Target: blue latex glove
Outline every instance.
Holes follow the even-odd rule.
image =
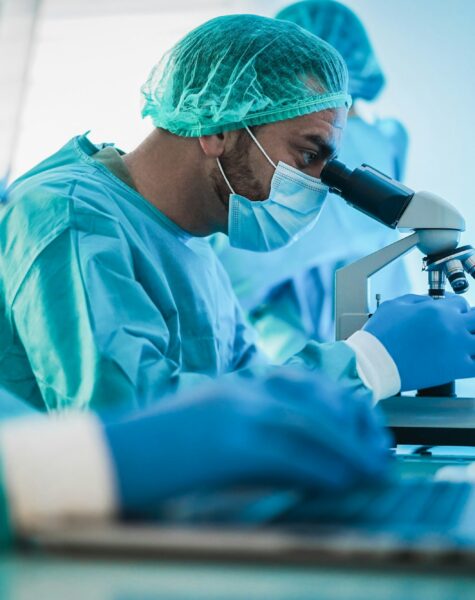
[[[362,481],[380,480],[386,472],[388,460],[388,437],[371,406],[370,396],[355,396],[319,375],[283,367],[263,377],[234,374],[181,395],[174,396],[134,418],[124,422],[104,425],[117,475],[121,505],[126,513],[142,512],[147,506],[190,492],[205,491],[243,484],[296,486],[312,490],[342,490]]]
[[[409,294],[383,303],[365,325],[364,329],[379,339],[393,359],[399,371],[402,391],[419,389],[443,384],[451,381],[475,376],[475,310],[470,308],[466,301],[459,296],[450,295],[440,300],[435,300],[429,297]]]

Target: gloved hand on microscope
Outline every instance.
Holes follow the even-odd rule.
[[[443,384],[454,380],[475,376],[475,312],[462,297],[451,294],[439,302],[428,296],[421,296],[410,294],[383,303],[369,320],[361,331],[354,334],[356,338],[373,337],[375,351],[378,351],[379,342],[394,363],[395,385],[402,391],[419,389]],[[366,346],[369,348],[370,340],[366,339]]]

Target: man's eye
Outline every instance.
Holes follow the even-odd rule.
[[[302,154],[303,159],[303,163],[307,166],[308,166],[318,159],[319,157],[317,153],[309,151],[304,151]]]

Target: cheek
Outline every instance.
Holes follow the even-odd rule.
[[[254,201],[268,199],[271,182],[274,171],[273,167],[269,164],[263,164],[257,161],[241,159],[230,162],[227,171],[228,177],[236,193]]]
[[[279,160],[283,162],[288,165],[298,169],[302,169],[302,165],[299,162],[299,156],[297,151],[289,151],[279,153],[279,158],[275,163],[277,164]]]
[[[269,164],[263,156],[264,161],[258,157],[258,160],[250,161],[247,165],[247,169],[241,170],[241,186],[246,192],[244,195],[250,199],[260,201],[268,199],[271,185],[271,181],[275,171],[273,166]]]
[[[327,164],[328,160],[324,159],[316,161],[315,161],[310,165],[301,171],[311,176],[319,179],[321,177],[321,173],[325,165]]]
[[[263,199],[268,199],[270,191],[272,179],[275,171],[274,168],[269,165],[270,168],[265,168],[265,174],[263,171],[260,179],[261,181],[261,188],[260,193]]]
[[[259,201],[268,200],[271,186],[272,177],[274,173],[274,169],[272,167],[269,169],[260,169],[254,173],[252,179],[248,179],[244,184],[248,190],[247,197],[252,200]]]

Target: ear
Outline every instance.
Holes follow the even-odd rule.
[[[202,136],[198,138],[202,150],[206,157],[215,159],[220,157],[223,153],[225,148],[226,142],[226,133],[220,133],[214,135]]]

